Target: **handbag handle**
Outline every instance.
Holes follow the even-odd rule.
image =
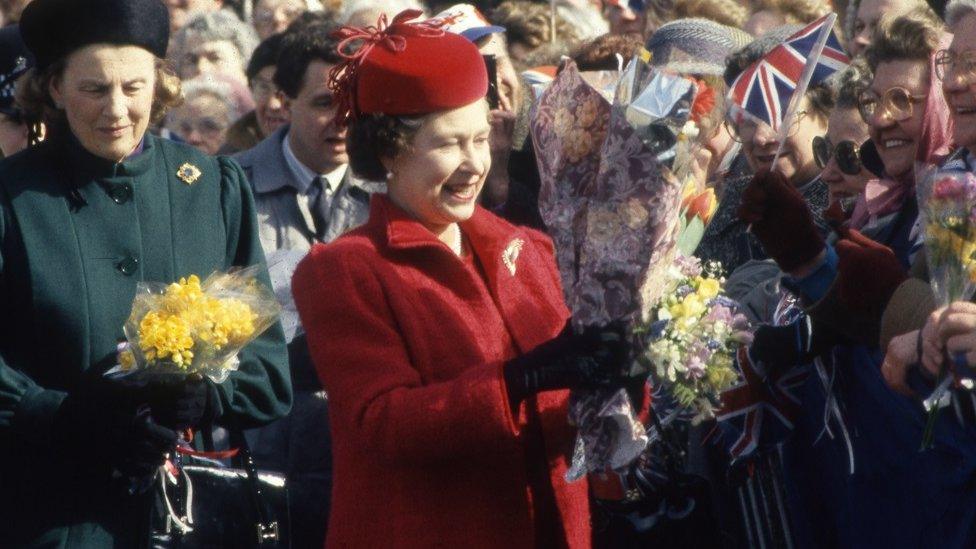
[[[255,524],[258,547],[276,543],[280,540],[279,525],[265,496],[260,484],[257,470],[248,444],[242,430],[230,430],[229,437],[231,444],[238,449],[238,453],[233,459],[237,466],[245,472],[249,495],[257,514],[258,520]]]

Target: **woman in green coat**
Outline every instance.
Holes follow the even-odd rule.
[[[172,282],[180,277],[263,263],[252,196],[243,173],[231,159],[206,157],[193,149],[148,135],[146,129],[179,99],[179,81],[161,68],[168,41],[168,12],[160,0],[35,0],[24,12],[20,25],[25,41],[37,59],[37,67],[21,84],[18,97],[29,111],[43,110],[49,129],[45,142],[0,162],[0,540],[0,547],[141,547],[148,543],[153,492],[130,494],[131,479],[152,476],[176,443],[176,431],[188,427],[204,429],[214,424],[238,430],[267,424],[288,412],[292,398],[281,326],[275,325],[239,354],[240,366],[226,382],[188,381],[140,394],[101,375],[116,362],[116,348],[139,281]]]

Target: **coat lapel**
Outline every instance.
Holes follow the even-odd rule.
[[[541,266],[543,261],[552,261],[551,257],[541,257],[525,231],[491,214],[479,206],[471,218],[460,225],[482,267],[485,278],[484,282],[518,350],[523,353],[552,338],[564,325],[566,312],[561,303],[548,303],[550,296],[536,295],[535,289],[541,286],[536,278],[549,276]],[[386,195],[376,194],[371,203],[371,217],[386,224],[388,244],[394,249],[411,249],[432,248],[444,252],[446,260],[461,262],[430,231],[390,202]],[[552,318],[540,318],[540,314],[552,311]]]
[[[498,218],[479,207],[471,219],[462,224],[462,228],[483,267],[488,288],[519,351],[525,353],[555,335],[543,328],[553,319],[541,319],[534,314],[526,314],[527,311],[539,311],[542,296],[534,295],[531,286],[531,277],[546,276],[539,270],[538,260],[531,245],[529,236],[525,231]]]

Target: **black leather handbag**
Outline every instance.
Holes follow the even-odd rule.
[[[290,524],[286,478],[278,473],[258,473],[243,435],[232,435],[231,439],[239,451],[232,461],[233,467],[221,467],[208,460],[186,457],[180,471],[165,475],[161,485],[156,487],[156,511],[153,515],[152,549],[265,549],[290,547]]]

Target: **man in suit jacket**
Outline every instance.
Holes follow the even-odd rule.
[[[336,127],[332,94],[328,87],[328,73],[341,60],[336,52],[336,43],[327,37],[332,29],[321,22],[289,31],[283,40],[274,78],[292,123],[281,127],[253,148],[235,156],[249,178],[254,191],[260,240],[267,257],[275,292],[283,308],[282,320],[288,342],[290,370],[296,398],[289,417],[247,435],[259,468],[283,472],[288,476],[291,505],[293,547],[322,547],[328,516],[332,466],[326,396],[312,366],[305,338],[291,294],[291,276],[297,264],[315,242],[328,242],[368,220],[370,193],[385,190],[385,185],[361,181],[353,176],[348,165],[344,130]]]

